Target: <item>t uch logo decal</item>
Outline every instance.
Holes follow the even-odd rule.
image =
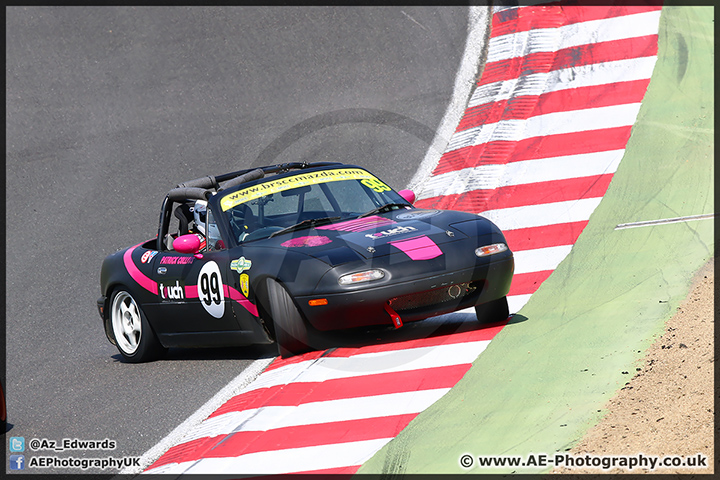
[[[159,285],[159,293],[160,297],[164,300],[182,300],[185,298],[184,291],[184,287],[177,279],[174,285],[167,286],[161,282]]]
[[[370,234],[366,234],[365,237],[372,239],[379,239],[395,235],[417,231],[416,227],[406,226],[400,226],[393,229],[381,231],[381,232]]]

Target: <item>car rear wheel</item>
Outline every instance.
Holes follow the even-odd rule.
[[[476,314],[478,321],[482,323],[492,323],[504,321],[509,317],[509,309],[507,300],[507,296],[502,298],[483,304],[475,306]]]
[[[111,301],[110,319],[113,335],[118,349],[125,360],[132,363],[144,362],[160,358],[167,350],[160,344],[150,326],[142,310],[130,293],[120,288],[114,294]]]
[[[308,329],[292,299],[285,288],[275,280],[271,279],[267,279],[267,288],[270,311],[274,326],[276,341],[278,345],[279,354],[284,358],[306,352],[311,350],[308,339]]]

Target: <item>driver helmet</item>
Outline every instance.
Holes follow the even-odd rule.
[[[201,200],[197,200],[194,205],[193,212],[196,230],[206,236],[219,239],[220,235],[217,224],[213,223],[209,224],[210,232],[206,232],[207,208],[207,201]]]
[[[203,200],[197,200],[194,205],[193,211],[195,226],[196,230],[200,231],[202,234],[206,234],[205,229],[206,218],[207,210],[207,202]]]

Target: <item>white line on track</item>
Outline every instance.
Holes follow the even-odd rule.
[[[487,46],[492,16],[489,7],[469,6],[468,35],[460,66],[456,75],[451,99],[445,114],[438,127],[434,138],[423,160],[418,167],[407,187],[418,192],[437,164],[465,111],[472,89],[480,75],[479,67],[484,64],[484,57],[487,53]]]
[[[710,214],[706,214],[687,216],[647,221],[642,221],[617,225],[614,230],[618,230],[632,228],[661,225],[676,223],[683,223],[691,221],[713,219],[715,215],[714,213]]]

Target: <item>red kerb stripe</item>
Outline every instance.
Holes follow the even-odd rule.
[[[505,208],[509,208],[590,198],[602,197],[606,191],[612,179],[613,174],[600,175],[526,184],[506,186],[493,189],[474,190],[460,194],[442,196],[425,199],[416,202],[417,208],[457,210],[473,213],[481,213],[485,211]]]
[[[233,397],[211,414],[209,418],[228,413],[270,406],[296,406],[302,404],[324,401],[380,395],[452,387],[462,378],[469,368],[469,364],[454,365],[399,372],[377,374],[355,377],[328,380],[321,382],[300,382],[274,386],[250,391]]]
[[[467,109],[456,130],[460,132],[484,125],[496,123],[502,120],[520,120],[545,114],[611,106],[641,102],[649,84],[649,78],[635,81],[622,82],[555,91],[536,96],[528,96],[516,97],[511,100],[505,100],[478,105]]]
[[[267,371],[294,364],[317,359],[324,356],[333,357],[348,357],[363,354],[405,350],[413,348],[429,347],[447,344],[466,343],[476,341],[490,340],[504,327],[505,323],[496,325],[485,325],[479,329],[474,326],[460,326],[458,330],[451,334],[443,334],[441,330],[431,336],[397,342],[369,345],[361,347],[339,347],[329,352],[325,351],[317,351],[286,359],[277,358],[266,370]]]
[[[547,270],[549,271],[532,272],[521,274],[515,274],[513,277],[511,287],[508,295],[525,295],[534,293],[545,280],[552,274],[553,270]]]
[[[520,141],[494,141],[477,145],[465,147],[443,154],[433,174],[434,176],[449,172],[487,164],[503,164],[511,162],[606,151],[624,149],[630,136],[632,125],[612,128],[528,138]]]
[[[155,468],[171,463],[179,463],[198,460],[205,458],[219,458],[228,457],[235,458],[251,453],[343,443],[394,437],[418,415],[414,414],[399,415],[326,423],[285,427],[264,431],[242,431],[214,437],[197,439],[171,448],[148,468]]]
[[[532,53],[525,56],[510,58],[488,63],[485,67],[478,85],[485,85],[501,81],[520,78],[530,75],[594,64],[652,56],[657,55],[658,41],[658,34],[576,46],[557,51]]]
[[[589,221],[574,222],[557,224],[505,231],[504,234],[508,245],[513,252],[564,245],[573,245]]]
[[[492,21],[491,38],[541,28],[549,28],[583,22],[618,17],[659,10],[662,8],[662,1],[649,1],[633,1],[631,5],[606,5],[611,2],[595,2],[589,6],[587,1],[567,1],[550,3],[539,6],[528,6],[494,13]]]

